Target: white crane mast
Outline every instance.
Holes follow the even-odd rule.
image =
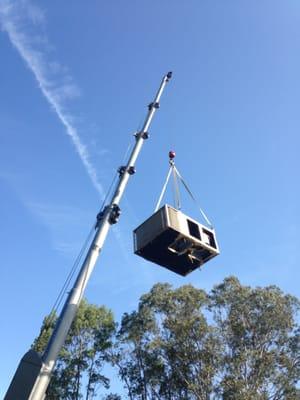
[[[44,400],[46,391],[51,379],[51,375],[60,351],[68,334],[71,325],[75,317],[86,287],[99,255],[102,249],[110,227],[117,222],[120,214],[119,204],[128,182],[129,178],[135,171],[135,163],[143,144],[144,140],[148,138],[148,129],[156,110],[159,108],[159,102],[166,84],[170,79],[173,73],[169,72],[163,78],[153,102],[148,105],[148,112],[141,131],[135,134],[135,145],[132,151],[126,166],[119,167],[119,180],[110,202],[97,216],[96,231],[93,239],[79,273],[64,305],[46,349],[40,361],[37,354],[32,351],[32,350],[25,354],[19,366],[7,392],[4,400]],[[35,365],[35,371],[29,371],[30,365]]]

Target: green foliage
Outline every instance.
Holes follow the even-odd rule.
[[[51,314],[45,317],[41,328],[39,336],[36,338],[32,346],[33,349],[39,353],[42,354],[47,345],[48,342],[55,325],[57,318],[55,313],[51,313]]]
[[[118,336],[116,347],[111,361],[119,368],[119,373],[127,388],[129,399],[207,399],[212,390],[214,377],[216,372],[219,348],[213,328],[208,325],[202,309],[207,306],[208,296],[201,290],[196,289],[191,286],[184,286],[173,291],[169,285],[156,284],[150,292],[142,297],[137,311],[124,315]]]
[[[117,332],[111,311],[82,302],[66,343],[60,355],[47,395],[47,400],[61,400],[96,399],[99,386],[109,388],[109,381],[102,373],[104,363],[108,361],[116,368],[130,400],[279,400],[300,400],[298,385],[300,378],[300,328],[298,324],[299,302],[296,298],[285,294],[275,286],[252,288],[241,285],[237,278],[229,277],[213,288],[209,294],[190,285],[174,289],[168,284],[157,284],[140,298],[137,310],[124,314]],[[53,315],[45,319],[41,333],[33,345],[39,352],[44,349],[54,325]],[[112,393],[98,398],[109,400],[121,400],[120,396]]]
[[[213,311],[218,330],[218,336],[222,342],[224,351],[220,366],[222,373],[222,378],[219,389],[223,399],[267,400],[272,399],[295,399],[296,384],[300,377],[299,361],[300,351],[299,330],[295,321],[295,316],[299,310],[299,303],[297,299],[291,296],[283,294],[277,287],[273,286],[252,289],[241,285],[236,278],[231,277],[224,280],[222,284],[215,287],[210,297],[210,309]]]
[[[116,394],[112,394],[112,393],[107,395],[102,399],[105,400],[122,400],[121,396],[120,396]]]
[[[290,400],[300,398],[296,387],[300,377],[300,331],[295,319],[300,307],[296,298],[282,293],[277,287],[253,288],[242,286],[236,278],[229,277],[221,284],[215,287],[209,295],[204,292],[189,285],[173,290],[169,284],[156,284],[150,292],[142,296],[137,310],[124,315],[110,359],[117,368],[128,394],[128,398],[140,400],[155,399],[189,399],[206,400],[211,399],[238,400]]]
[[[72,326],[65,344],[59,356],[51,382],[47,391],[46,400],[62,399],[67,400],[76,400],[81,399],[90,400],[96,397],[97,388],[101,385],[107,388],[109,387],[109,379],[101,373],[105,360],[107,349],[111,347],[111,338],[115,328],[113,317],[111,312],[104,307],[99,307],[89,304],[84,299],[80,305],[77,315]],[[51,316],[45,318],[39,338],[35,340],[33,347],[38,351],[43,351],[48,341],[56,319]]]

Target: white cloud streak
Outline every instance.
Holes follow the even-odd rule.
[[[66,73],[66,69],[54,60],[48,60],[47,46],[48,42],[45,36],[40,34],[40,32],[45,20],[43,11],[26,0],[0,0],[0,22],[2,30],[7,33],[12,44],[15,48],[33,74],[42,93],[56,114],[58,118],[65,128],[66,134],[70,137],[91,181],[101,198],[104,198],[104,190],[99,180],[95,169],[91,162],[89,153],[86,147],[82,142],[77,130],[72,121],[74,119],[65,109],[65,104],[66,100],[76,97],[79,93],[78,88],[74,84],[70,76]],[[39,26],[39,32],[37,32],[37,26]]]
[[[43,31],[46,22],[44,12],[28,0],[0,0],[0,26],[3,31],[6,32],[11,42],[29,69],[33,74],[42,93],[64,127],[66,133],[70,138],[94,187],[97,191],[101,199],[105,199],[105,191],[99,180],[96,170],[91,161],[89,152],[83,143],[73,122],[75,118],[70,113],[66,111],[66,101],[74,98],[79,95],[79,90],[68,73],[67,68],[49,56],[51,47]],[[114,227],[113,232],[118,243],[122,254],[125,261],[128,262],[128,254],[129,250],[128,246],[122,239],[122,235],[118,227]],[[44,218],[41,207],[34,212],[49,228],[52,233],[60,231],[46,218]],[[63,241],[55,241],[55,246],[59,251],[71,248],[73,251],[73,245],[67,242],[67,247]],[[99,151],[106,152],[105,148]]]

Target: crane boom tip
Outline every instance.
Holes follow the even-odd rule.
[[[172,74],[172,71],[169,71],[166,76],[168,80],[170,80],[172,76],[173,72]]]

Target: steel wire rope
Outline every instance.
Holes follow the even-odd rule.
[[[53,314],[57,311],[61,304],[63,297],[66,292],[69,285],[78,267],[79,263],[82,258],[83,255],[86,250],[91,239],[91,236],[94,229],[94,223],[92,227],[90,230],[89,234],[88,234],[84,243],[78,255],[75,260],[71,269],[59,293],[50,313],[51,316]]]
[[[58,295],[54,303],[50,312],[50,319],[48,322],[49,325],[51,325],[62,302],[63,298],[78,267],[80,261],[83,255],[86,250],[91,239],[91,236],[95,228],[95,224],[94,223],[77,257],[74,262],[72,267]],[[104,198],[100,208],[100,212],[102,211],[115,183],[118,171],[116,171],[109,187]],[[124,162],[126,159],[130,150],[133,146],[132,142],[130,142],[124,154],[122,162]],[[41,332],[39,336],[41,336],[45,328]],[[138,125],[140,128],[141,122]],[[84,280],[86,279],[86,273]],[[140,130],[138,128],[137,132]]]
[[[157,211],[161,203],[162,199],[164,195],[170,178],[172,171],[172,166],[170,166],[169,169],[167,176],[165,181],[161,192],[157,203],[154,212],[156,212]]]
[[[95,223],[94,223],[77,257],[74,262],[72,267],[59,293],[54,303],[50,312],[50,320],[49,325],[52,321],[57,311],[61,304],[62,300],[73,277],[78,267],[80,261],[90,241],[92,233],[95,228]],[[116,172],[107,191],[100,208],[101,212],[111,192],[117,176],[117,172]],[[130,149],[130,143],[124,155],[123,160],[125,159]]]
[[[91,238],[92,233],[94,229],[94,223],[77,257],[74,262],[72,267],[59,293],[53,305],[49,315],[50,317],[46,324],[41,330],[37,340],[41,337],[44,332],[50,325],[50,328],[56,316],[56,312],[57,312],[60,306],[64,296],[78,266],[83,254],[85,251],[88,245]]]
[[[91,228],[83,245],[78,255],[75,260],[71,269],[58,295],[53,305],[49,315],[50,315],[49,325],[51,325],[56,315],[56,313],[60,306],[64,296],[75,273],[78,267],[80,261],[90,241],[93,232],[95,228],[95,222]],[[117,171],[114,176],[107,192],[100,207],[100,211],[102,211],[107,199],[109,196],[116,179]],[[42,331],[40,335],[41,337]]]
[[[175,172],[184,186],[188,193],[199,209],[201,214],[209,226],[213,229],[213,226],[208,218],[200,206],[198,202],[193,194],[186,183],[181,175],[175,166],[174,165]]]
[[[127,158],[128,155],[130,150],[133,148],[133,144],[132,141],[130,141],[124,154],[122,161],[123,164]],[[133,135],[133,136],[137,137],[136,136],[140,131],[140,130],[142,123],[143,118],[141,115],[140,121],[137,125],[137,128],[134,134]]]
[[[126,160],[130,150],[133,148],[133,144],[131,140],[128,145],[127,149],[124,154],[124,156],[122,162],[126,162],[124,161]],[[143,116],[141,116],[140,119],[139,123],[137,124],[137,128],[134,134],[133,135],[134,137],[140,133],[140,128],[141,130],[143,120]]]
[[[105,204],[108,198],[111,193],[113,187],[115,183],[116,178],[118,174],[118,170],[117,170],[113,178],[108,190],[104,198],[100,208],[100,211],[102,211]],[[125,161],[129,152],[133,146],[132,142],[131,141],[128,145],[127,149],[124,154],[122,161],[122,163]]]
[[[100,208],[100,212],[102,211],[104,206],[112,191],[112,189],[115,183],[118,172],[118,171],[115,173],[109,188],[107,192]],[[131,141],[128,145],[127,149],[124,154],[123,158],[122,163],[125,161],[130,150],[133,146],[133,145]],[[86,282],[88,269],[87,268],[85,274],[84,278],[84,282]],[[80,295],[81,296],[82,292]]]
[[[176,172],[176,170],[174,162],[170,160],[169,163],[170,167],[164,184],[157,203],[155,208],[155,212],[157,211],[165,194],[167,186],[169,182],[171,175],[172,175],[173,180],[172,191],[173,197],[174,207],[179,210],[181,209],[181,200],[179,187],[177,178],[179,178]]]
[[[115,182],[118,172],[115,173],[108,190],[104,198],[100,208],[100,212],[102,211],[109,196],[112,190],[112,188],[115,183]]]
[[[79,297],[81,300],[81,296],[83,295],[84,288],[87,280],[88,272],[90,264],[90,259],[89,257],[88,264],[88,268],[85,268],[85,271],[83,279],[83,284],[82,284],[80,293]]]
[[[174,163],[172,164],[173,180],[173,188],[174,204],[176,209],[180,210],[181,208],[181,203],[180,192],[178,182],[178,177]]]
[[[118,173],[118,170],[115,174],[108,191],[103,201],[100,211],[102,211],[107,199],[109,196],[112,190],[112,188],[115,183],[116,178]],[[131,141],[128,145],[127,149],[124,154],[122,162],[123,164],[126,159],[129,152],[132,149],[133,145]],[[82,295],[83,288],[85,284],[87,277],[88,272],[88,268],[87,267],[83,280],[84,284],[83,284],[80,296]]]
[[[196,205],[204,219],[209,226],[209,227],[213,229],[213,225],[212,224],[200,206],[198,202],[188,186],[179,172],[174,163],[170,163],[170,166],[169,171],[162,190],[158,201],[155,208],[155,212],[157,211],[161,203],[163,197],[166,191],[167,186],[172,172],[173,172],[173,191],[175,206],[176,208],[176,194],[177,196],[178,206],[181,206],[180,201],[180,194],[177,179],[176,181],[175,175],[178,175],[177,176],[192,199]]]

